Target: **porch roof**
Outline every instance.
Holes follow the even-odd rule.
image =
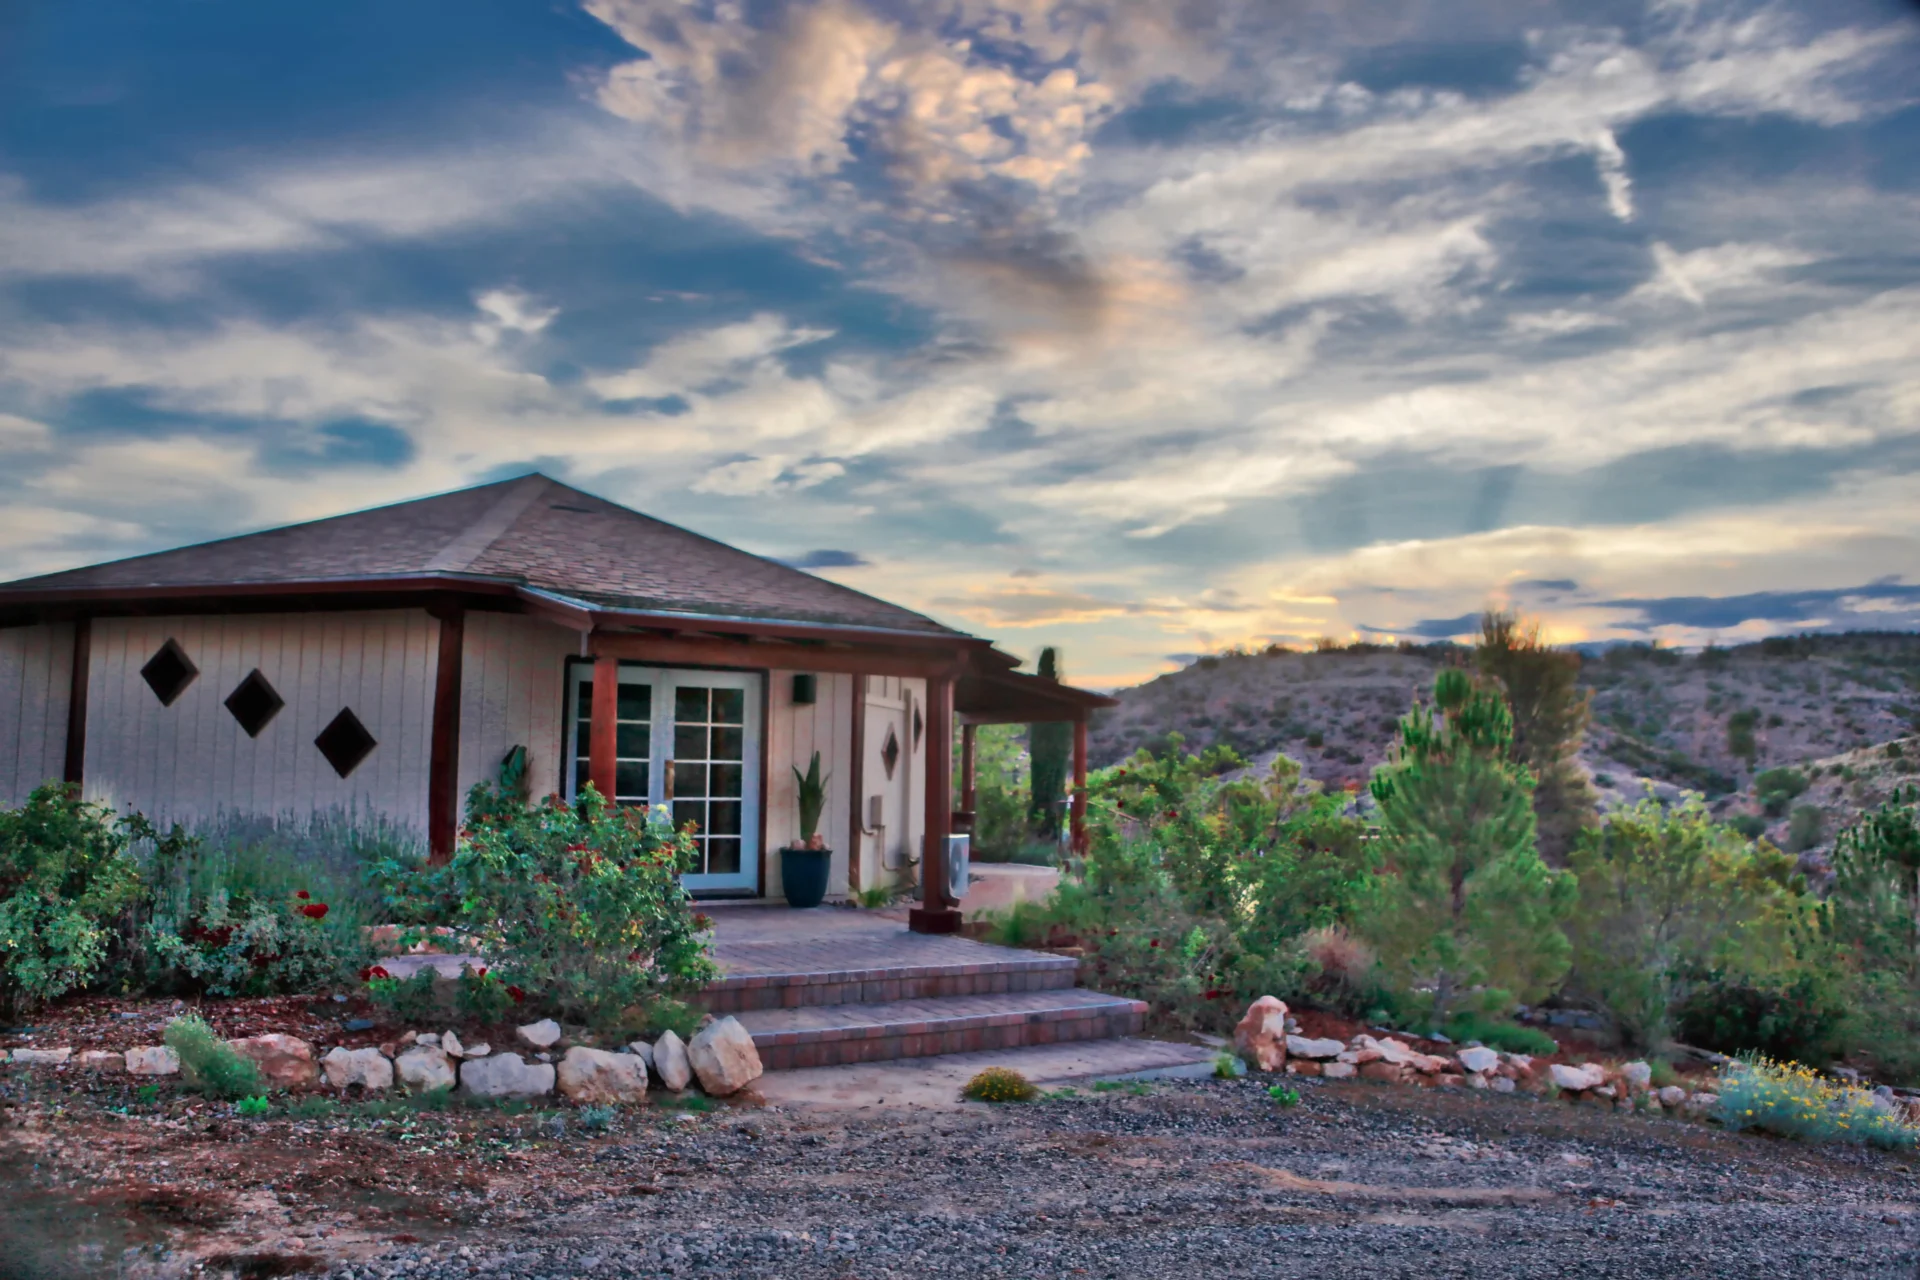
[[[982,724],[1086,721],[1098,709],[1117,705],[1117,699],[1038,676],[1010,670],[994,670],[978,664],[957,679],[954,693],[955,711],[963,723]]]

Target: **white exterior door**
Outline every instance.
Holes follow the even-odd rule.
[[[650,668],[622,663],[619,668],[615,740],[615,803],[623,805],[668,805],[677,828],[691,824],[700,859],[683,881],[690,890],[759,890],[761,680],[760,674]],[[572,667],[569,684],[567,740],[573,745],[567,779],[569,799],[588,781],[594,667],[583,662]]]
[[[863,780],[867,797],[862,813],[877,860],[878,878],[868,884],[894,883],[901,867],[917,854],[913,849],[913,749],[910,707],[904,690],[899,697],[882,696],[869,691],[865,707]]]

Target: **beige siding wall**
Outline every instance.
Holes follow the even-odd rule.
[[[841,896],[848,892],[848,854],[851,844],[850,805],[852,770],[853,675],[821,673],[817,677],[816,703],[799,707],[792,702],[792,671],[768,672],[767,778],[765,783],[767,868],[762,893],[773,898],[781,895],[778,851],[796,839],[799,825],[794,767],[805,772],[814,750],[820,751],[822,771],[828,774],[826,809],[821,818],[821,831],[834,853],[828,893]]]
[[[38,784],[61,779],[64,768],[72,647],[72,628],[68,623],[0,629],[0,805],[17,806]]]
[[[432,699],[439,625],[422,611],[393,611],[95,620],[93,632],[85,774],[87,797],[137,809],[157,819],[186,820],[224,809],[264,814],[303,813],[334,808],[383,813],[425,833]],[[348,778],[340,779],[313,742],[342,707],[350,707],[379,744]],[[224,707],[225,698],[257,667],[286,703],[256,739],[249,737]],[[170,636],[200,672],[171,707],[163,707],[140,676],[140,669]]]
[[[519,615],[471,612],[466,616],[460,732],[460,800],[463,815],[466,793],[476,782],[496,779],[501,758],[515,745],[527,747],[532,794],[535,798],[560,789],[566,658],[579,650],[579,633]]]
[[[917,747],[913,744],[912,723],[916,707],[924,718],[925,680],[868,675],[866,690],[868,709],[864,750],[863,791],[858,811],[864,816],[870,812],[870,798],[881,797],[884,826],[862,838],[861,883],[867,887],[896,883],[913,874],[907,861],[921,858],[925,821],[925,733]],[[903,751],[892,780],[887,778],[881,754],[889,725],[894,730]],[[888,849],[899,855],[889,868]]]

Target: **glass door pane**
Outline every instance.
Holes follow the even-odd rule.
[[[709,876],[740,876],[743,871],[743,829],[746,699],[744,689],[693,683],[700,677],[688,672],[674,676],[674,747],[672,803],[675,826],[692,825],[701,856],[698,874]]]
[[[639,674],[621,670],[616,701],[614,803],[625,806],[645,805],[654,800],[652,774],[653,686]],[[581,663],[575,667],[574,694],[570,708],[572,753],[568,795],[574,796],[589,783],[594,682],[591,667]]]

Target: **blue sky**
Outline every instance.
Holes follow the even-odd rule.
[[[1920,7],[1883,0],[1805,3],[1237,0],[596,0],[572,3],[23,3],[0,13],[0,576],[26,575],[539,469],[642,509],[927,611],[1021,651],[1064,644],[1073,676],[1101,685],[1150,677],[1179,654],[1332,635],[1446,636],[1488,602],[1540,613],[1559,639],[1733,640],[1783,630],[1920,624]]]

